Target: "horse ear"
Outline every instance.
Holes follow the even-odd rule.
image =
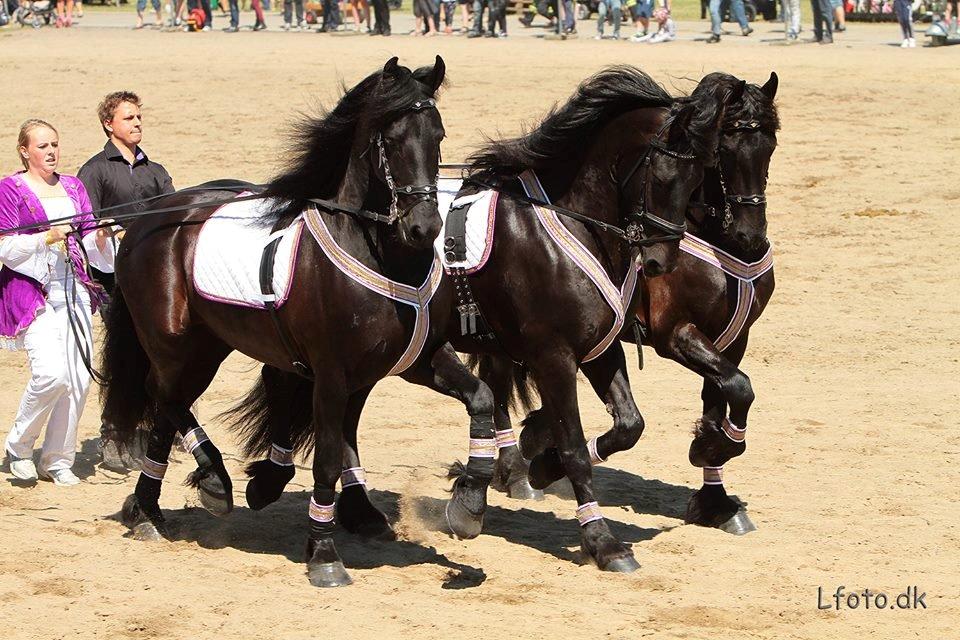
[[[778,77],[775,72],[771,72],[769,79],[761,88],[762,93],[772,101],[774,99],[778,88]]]
[[[398,57],[395,56],[388,60],[383,69],[383,73],[385,74],[396,75],[398,68]]]
[[[745,80],[741,80],[735,84],[726,97],[724,103],[729,105],[738,102],[742,97],[745,90],[746,84]]]
[[[427,84],[431,89],[434,94],[443,83],[445,76],[445,63],[441,56],[437,54],[432,73],[427,81]]]

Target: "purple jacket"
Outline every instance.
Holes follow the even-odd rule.
[[[42,285],[36,280],[5,267],[0,267],[0,337],[12,339],[28,327],[45,304],[45,297]],[[40,200],[29,187],[22,176],[22,171],[0,180],[0,236],[4,229],[47,222],[48,218]],[[82,235],[89,233],[95,220],[90,213],[91,205],[85,187],[77,177],[59,174],[60,182],[79,213],[72,224],[79,226]],[[99,303],[101,289],[91,281],[86,271],[84,258],[75,236],[71,235],[68,239],[68,249],[80,281],[91,292],[91,300],[94,313]],[[22,231],[17,233],[32,234],[44,232],[50,227],[46,226],[35,230]]]

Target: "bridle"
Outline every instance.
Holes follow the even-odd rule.
[[[420,185],[396,186],[386,154],[382,132],[378,132],[374,140],[378,153],[378,166],[383,170],[385,182],[391,194],[391,202],[388,216],[383,216],[380,221],[391,224],[403,219],[419,206],[426,203],[437,204],[437,197],[438,187],[436,182]],[[437,103],[435,99],[431,98],[414,102],[409,109],[416,112],[428,109],[435,109]],[[407,206],[402,208],[398,207],[398,198],[400,196],[415,196],[414,200]]]
[[[669,124],[669,121],[650,142],[644,154],[636,161],[619,186],[622,193],[637,171],[642,167],[644,168],[638,210],[631,212],[628,217],[629,222],[624,230],[626,240],[632,245],[642,246],[662,242],[681,240],[686,232],[686,222],[675,224],[650,212],[647,208],[648,191],[651,187],[649,177],[652,170],[652,154],[658,152],[679,160],[696,160],[696,155],[683,153],[670,149],[660,140],[660,135]],[[647,227],[660,233],[655,237],[647,236]]]
[[[767,183],[767,175],[764,176],[763,187],[763,192],[758,194],[749,194],[745,195],[732,193],[728,193],[722,169],[722,163],[718,146],[717,161],[717,167],[724,209],[724,214],[720,224],[724,231],[732,224],[733,218],[731,205],[752,206],[765,206],[767,202],[765,191]],[[732,126],[724,129],[724,133],[742,132],[755,133],[760,131],[760,122],[756,120],[739,120]],[[691,203],[691,206],[698,206],[703,207],[710,217],[718,217],[717,207],[703,203]]]

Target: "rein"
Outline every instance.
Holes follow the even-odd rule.
[[[642,184],[639,211],[632,213],[628,224],[623,227],[601,221],[586,215],[529,195],[505,190],[500,186],[472,176],[465,177],[463,182],[469,182],[483,188],[496,191],[520,201],[550,210],[587,225],[615,235],[632,246],[648,246],[654,244],[682,239],[686,231],[686,223],[676,224],[666,220],[648,211],[646,206],[650,167],[653,151],[678,159],[691,160],[697,159],[695,155],[682,153],[668,148],[657,138],[652,139],[643,155],[636,161],[619,185],[622,191],[641,167],[645,167]],[[655,237],[646,236],[645,225],[663,234]]]

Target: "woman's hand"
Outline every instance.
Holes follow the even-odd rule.
[[[67,238],[67,233],[70,229],[70,227],[65,225],[60,225],[58,226],[53,226],[45,233],[45,241],[48,246],[63,241]]]

